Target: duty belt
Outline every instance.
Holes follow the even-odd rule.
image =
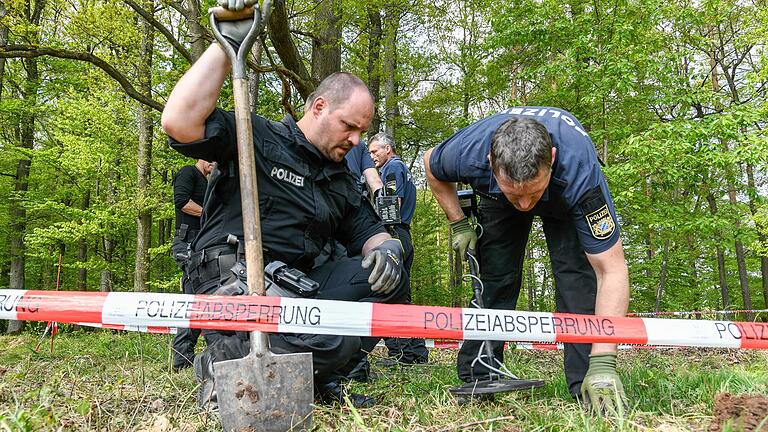
[[[218,281],[228,277],[228,272],[237,261],[237,254],[236,249],[229,245],[221,245],[207,248],[191,254],[189,268],[189,275],[192,285],[195,289],[214,280]]]

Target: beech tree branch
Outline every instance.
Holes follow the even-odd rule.
[[[160,112],[163,111],[164,105],[141,93],[132,85],[125,75],[121,73],[106,61],[88,52],[79,52],[58,48],[27,45],[8,45],[0,48],[0,58],[32,58],[46,56],[83,61],[90,63],[101,69],[116,81],[117,81],[129,97]]]

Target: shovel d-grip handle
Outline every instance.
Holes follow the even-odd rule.
[[[232,63],[232,79],[246,78],[246,67],[247,63],[246,59],[259,34],[263,31],[268,21],[271,10],[271,1],[267,0],[260,6],[258,2],[254,0],[246,3],[247,7],[239,11],[232,11],[220,6],[208,9],[211,27],[215,38],[222,48],[226,52]],[[234,49],[221,33],[219,27],[219,23],[225,21],[237,21],[247,19],[254,19],[250,29],[236,53]]]

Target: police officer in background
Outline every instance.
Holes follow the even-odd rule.
[[[534,214],[541,218],[555,278],[557,312],[625,317],[629,296],[628,275],[614,206],[591,139],[573,115],[560,109],[547,107],[515,107],[464,128],[438,146],[427,151],[424,158],[428,183],[449,221],[454,240],[452,247],[463,257],[467,249],[477,249],[484,288],[483,299],[488,308],[514,309],[521,288],[524,253]],[[592,344],[566,344],[564,354],[565,374],[570,393],[589,407],[600,412],[625,410],[626,400],[621,381],[616,371],[616,344],[596,343]],[[483,235],[479,239],[460,208],[454,182],[469,183],[480,197],[478,213]],[[467,383],[472,375],[471,362],[476,356],[480,343],[466,340],[458,356],[458,376]],[[503,355],[503,342],[494,342],[494,354],[500,360]],[[477,363],[473,377],[489,376],[487,370]]]
[[[314,298],[353,301],[403,303],[406,295],[407,277],[402,270],[403,252],[399,241],[392,239],[370,205],[357,190],[356,180],[349,172],[344,160],[345,154],[358,144],[373,117],[373,98],[363,82],[350,73],[335,73],[323,80],[307,103],[306,113],[299,122],[289,115],[277,122],[252,114],[264,260],[265,264],[280,261],[304,273],[320,285]],[[193,244],[190,275],[196,293],[237,294],[241,292],[231,283],[238,277],[231,269],[245,259],[242,249],[243,234],[234,114],[215,107],[231,63],[223,49],[214,43],[175,85],[163,112],[162,124],[173,148],[188,156],[218,161],[213,173],[205,207],[206,220]],[[364,395],[348,393],[337,381],[359,362],[360,347],[370,350],[379,339],[347,336],[298,334],[269,334],[270,350],[277,353],[312,352],[316,395],[323,402],[343,402],[346,395],[356,407],[372,406],[376,401]],[[244,356],[248,353],[247,333],[203,331],[209,347],[195,359],[195,373],[201,384],[197,397],[202,408],[215,401],[214,362]],[[333,238],[346,246],[349,257],[314,268],[314,262],[324,245]],[[236,45],[242,41],[251,24],[220,22],[220,31]]]
[[[379,192],[383,186],[382,180],[380,178],[375,165],[367,149],[364,141],[361,141],[360,145],[356,146],[348,152],[345,158],[350,171],[358,178],[358,184],[362,194],[367,197],[372,196]]]
[[[213,164],[199,158],[195,164],[182,167],[173,179],[175,214],[175,235],[172,242],[172,255],[183,273],[181,281],[182,289],[185,294],[193,294],[186,268],[189,255],[189,245],[200,230],[200,222],[202,214],[202,206],[208,181],[207,177],[213,169]],[[196,343],[200,333],[200,329],[179,328],[173,342],[173,369],[177,371],[192,365]]]
[[[375,165],[379,170],[379,174],[386,190],[390,190],[398,199],[400,210],[400,222],[389,226],[394,231],[393,235],[401,241],[405,254],[405,270],[408,274],[410,280],[410,273],[414,257],[414,251],[410,231],[410,224],[415,211],[416,199],[416,189],[410,171],[397,154],[393,137],[385,133],[381,132],[370,138],[369,151]],[[403,364],[427,363],[428,359],[428,353],[424,339],[412,338],[386,338],[385,341],[390,357],[397,362]],[[408,294],[408,302],[411,303],[411,290],[409,285]]]

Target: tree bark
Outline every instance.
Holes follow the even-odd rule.
[[[7,12],[5,1],[0,1],[0,47],[6,47],[8,40],[8,27],[1,24],[2,20],[6,16]],[[4,79],[4,72],[5,68],[6,60],[5,58],[0,58],[0,100],[2,100],[2,94]]]
[[[722,302],[722,306],[724,310],[730,309],[730,305],[729,290],[727,280],[725,261],[725,256],[723,248],[719,244],[716,248],[718,272]],[[713,216],[717,216],[717,204],[713,193],[709,193],[706,198],[709,205],[710,212]],[[719,238],[723,238],[718,229],[717,236]]]
[[[78,271],[78,290],[83,291],[87,290],[87,270],[85,265],[88,259],[88,251],[87,240],[85,236],[78,238],[78,258],[81,265]],[[90,205],[90,190],[86,190],[82,202],[82,210],[87,210]]]
[[[670,240],[667,238],[663,249],[662,264],[659,278],[659,282],[656,294],[655,308],[655,312],[660,312],[660,306],[661,298],[663,294],[665,286],[667,274],[668,262]]]
[[[137,120],[139,133],[138,142],[137,175],[137,197],[140,204],[137,219],[137,233],[134,284],[134,291],[140,292],[147,291],[147,284],[150,275],[149,250],[151,243],[152,219],[152,209],[147,202],[150,192],[150,179],[152,160],[153,122],[151,110],[142,104],[137,111]],[[139,60],[137,64],[137,74],[141,89],[144,94],[151,94],[151,79],[152,57],[154,45],[154,27],[145,20],[139,20],[139,26],[142,32],[142,37]],[[146,10],[154,10],[153,0],[145,0]]]
[[[381,95],[381,77],[380,58],[382,38],[382,23],[380,10],[376,7],[368,5],[367,10],[369,21],[369,27],[368,60],[367,65],[368,87],[374,99],[374,115],[368,133],[369,138],[380,131],[381,119],[378,108]]]
[[[293,72],[293,74],[287,76],[296,88],[302,98],[306,100],[318,83],[313,81],[291,36],[287,12],[285,6],[285,0],[277,0],[272,3],[272,11],[269,20],[269,37],[285,68]]]
[[[311,59],[313,80],[318,83],[331,74],[340,71],[341,67],[341,50],[340,41],[341,37],[340,14],[338,0],[316,0],[315,17],[315,36],[312,42],[312,50]]]
[[[396,75],[397,69],[397,39],[399,28],[400,14],[395,4],[390,4],[385,8],[384,21],[384,59],[382,69],[382,73],[384,77],[385,109],[385,131],[397,141],[396,125],[399,119],[399,100]]]

